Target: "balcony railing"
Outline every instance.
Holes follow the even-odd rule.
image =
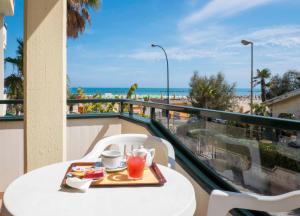
[[[238,191],[251,191],[259,194],[274,195],[300,189],[300,121],[266,117],[190,107],[124,99],[86,99],[82,100],[68,100],[68,118],[82,118],[112,116],[118,116],[130,120],[147,124],[156,135],[166,138],[174,145],[177,162],[208,192],[216,188],[225,190]],[[5,100],[0,103],[12,106],[23,103],[23,100]],[[14,116],[0,117],[0,120],[8,120],[12,119],[21,120],[22,116]],[[238,211],[242,214],[252,215],[247,211]],[[264,213],[255,213],[255,215],[264,215]]]

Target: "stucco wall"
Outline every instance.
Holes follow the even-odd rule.
[[[274,117],[276,117],[281,113],[291,113],[295,114],[296,118],[299,119],[300,119],[300,95],[293,97],[285,100],[281,102],[279,102],[270,106]]]
[[[23,127],[23,121],[7,122],[0,122],[0,192],[4,190],[10,182],[16,178],[24,173],[24,153],[23,136],[24,132]]]
[[[25,156],[25,169],[29,171],[46,165],[61,161],[66,159],[66,82],[66,41],[67,7],[66,0],[49,0],[45,1],[37,0],[24,1],[24,82],[25,132],[24,142],[27,150]]]

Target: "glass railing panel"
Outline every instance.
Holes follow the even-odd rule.
[[[133,105],[132,108],[133,114],[143,117],[144,116],[146,116],[146,107],[139,105]]]
[[[168,112],[167,110],[157,109],[155,111],[155,117],[156,121],[160,122],[165,128],[170,128],[170,120],[171,120],[169,117],[169,123],[168,121],[168,117],[167,119]]]
[[[107,113],[116,113],[120,111],[120,103],[119,103],[116,101],[106,101],[92,102],[88,103],[83,101],[82,102],[78,102],[74,103],[75,102],[69,103],[67,105],[67,113],[70,114],[88,114]]]
[[[24,110],[23,101],[21,100],[0,100],[0,117],[4,117],[7,118],[12,117],[16,117],[23,116],[24,114]]]
[[[241,191],[248,191],[264,195],[277,195],[300,189],[300,131],[280,129],[271,127],[266,127],[221,119],[206,118],[202,116],[192,115],[181,112],[170,112],[170,131],[201,160],[226,181]],[[300,215],[299,210],[288,213],[273,214],[276,215]]]

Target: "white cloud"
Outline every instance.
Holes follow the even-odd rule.
[[[213,51],[208,50],[188,48],[174,47],[169,47],[171,48],[166,48],[168,56],[169,59],[178,60],[188,60],[202,58],[212,57],[215,55]],[[117,56],[117,57],[122,58],[130,58],[138,60],[157,60],[164,59],[165,57],[163,53],[158,51],[137,50],[132,53],[128,54],[122,54]]]
[[[279,62],[288,58],[291,59],[297,58],[300,53],[300,25],[288,25],[268,27],[257,29],[238,29],[231,27],[214,25],[205,28],[201,28],[183,31],[177,44],[173,46],[165,47],[168,54],[169,59],[177,61],[201,60],[212,59],[218,62],[229,64],[237,64],[237,61],[246,62],[248,57],[248,49],[242,46],[240,42],[243,39],[252,40],[255,45],[255,54],[256,58]],[[96,55],[98,59],[111,58],[131,59],[144,61],[163,60],[165,57],[162,51],[158,49],[145,48],[141,48],[121,53],[102,53]],[[276,54],[276,56],[271,56],[268,54]],[[90,58],[94,58],[95,54]]]
[[[141,51],[136,51],[132,53],[128,54],[122,54],[117,57],[124,58],[130,58],[138,60],[155,60],[163,58],[162,53],[154,51],[139,50]]]
[[[240,41],[243,39],[250,40],[254,42],[256,47],[270,47],[295,48],[300,46],[300,25],[285,25],[277,26],[265,27],[258,29],[240,29],[231,27],[214,25],[215,26],[211,26],[200,28],[187,29],[180,32],[180,36],[183,43],[187,46],[199,47],[203,48],[206,47],[220,49],[224,49],[232,48],[241,47]]]
[[[179,28],[183,28],[205,21],[209,19],[213,19],[231,16],[235,15],[243,11],[259,6],[276,1],[277,0],[211,0],[210,2],[203,7],[189,15],[179,22]]]
[[[233,38],[227,41],[227,47],[232,47],[239,46],[238,42],[242,39],[252,40],[255,44],[255,46],[268,47],[294,48],[300,46],[300,25],[286,25],[284,26],[275,26],[252,31],[252,32],[245,33],[234,36]]]
[[[232,29],[226,26],[214,25],[208,25],[210,26],[199,27],[180,31],[180,35],[181,39],[185,45],[191,46],[200,45],[208,46],[212,45],[213,46],[218,43],[221,42],[227,38],[230,37],[229,33],[232,34]]]
[[[224,35],[224,31],[225,33],[227,30],[227,28],[219,26],[207,26],[209,27],[200,28],[188,29],[190,30],[181,32],[182,40],[183,38],[184,42],[191,45],[207,43],[209,39],[210,41],[217,40],[219,35]]]
[[[176,60],[189,60],[197,58],[199,59],[200,58],[214,57],[215,53],[214,52],[210,50],[203,49],[197,48],[199,49],[193,48],[187,48],[175,47],[170,49],[169,48],[169,52],[170,58],[172,58]]]

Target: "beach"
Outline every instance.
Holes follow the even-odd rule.
[[[98,93],[102,95],[104,97],[126,96],[127,93],[129,88],[110,88],[104,87],[106,88],[88,87],[72,87],[71,86],[70,91],[72,94],[76,93],[76,92],[78,88],[82,88],[87,95],[93,95]],[[166,96],[167,90],[166,88],[137,88],[135,92],[135,93],[139,98],[148,97],[148,96],[152,98],[159,98],[162,96]],[[170,97],[182,97],[186,97],[189,95],[190,89],[191,88],[170,88]],[[250,88],[236,88],[235,91],[235,95],[238,96],[246,96],[250,95]],[[254,95],[260,95],[260,89],[255,88],[254,91]]]
[[[167,92],[165,88],[138,88],[133,95],[131,99],[138,100],[148,100],[154,102],[164,102],[167,98]],[[111,98],[126,98],[127,94],[128,88],[101,88],[85,87],[87,88],[82,88],[87,96],[91,96],[97,94],[101,94],[101,97],[106,99]],[[250,111],[250,88],[236,88],[234,100],[235,100],[236,106],[233,110],[235,112],[246,113]],[[189,97],[190,88],[170,88],[170,103],[174,105],[188,106],[192,105],[191,104]],[[261,103],[260,94],[260,89],[254,89],[253,103]],[[78,88],[73,86],[70,90],[72,94],[76,93]]]

